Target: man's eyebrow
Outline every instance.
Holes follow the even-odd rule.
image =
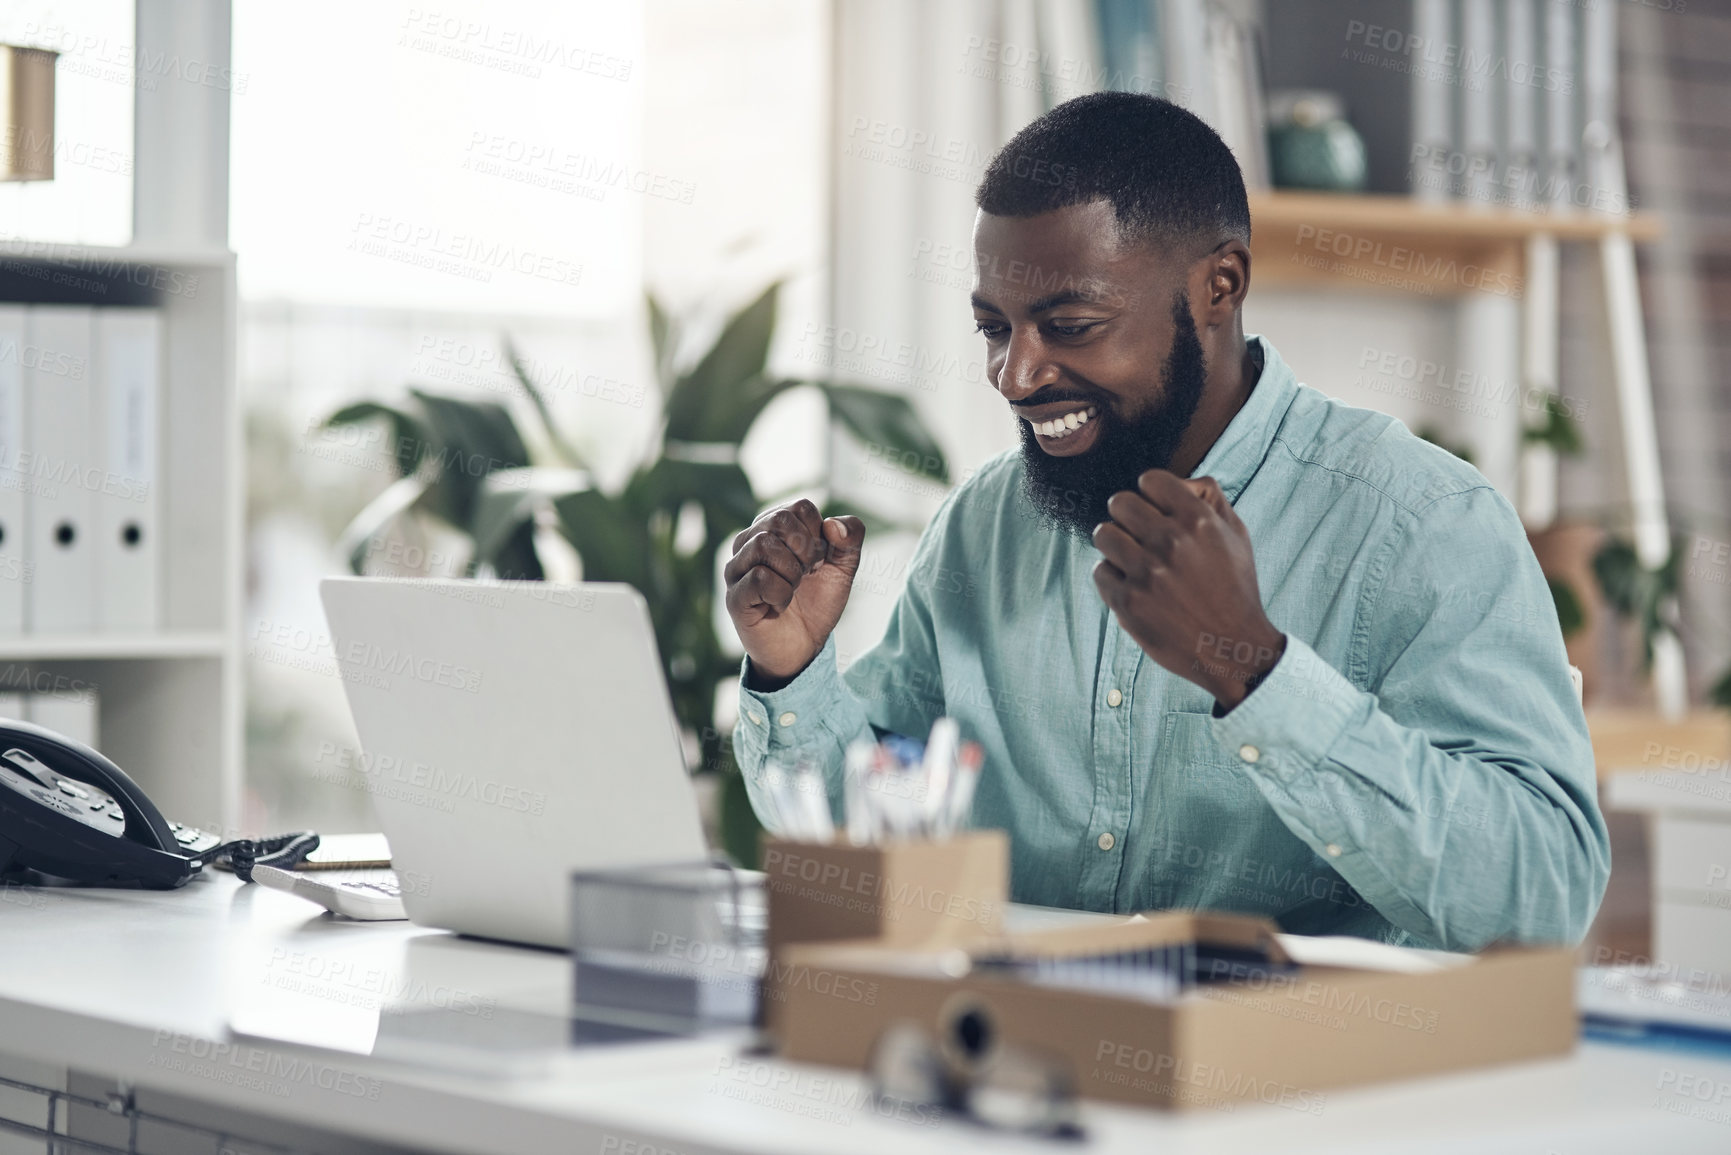
[[[1002,311],[988,301],[977,292],[971,295],[971,304],[974,309],[987,311],[1003,316]]]
[[[1038,314],[1064,305],[1077,304],[1092,304],[1107,303],[1110,298],[1102,294],[1073,289],[1067,289],[1035,300],[1028,307],[1029,313]]]

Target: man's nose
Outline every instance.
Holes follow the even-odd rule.
[[[1005,399],[1012,402],[1024,399],[1043,387],[1056,381],[1059,375],[1057,368],[1046,358],[1037,334],[1024,329],[1019,333],[1013,331],[997,373],[996,386]]]

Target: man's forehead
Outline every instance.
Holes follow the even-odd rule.
[[[1079,263],[1104,263],[1126,255],[1132,247],[1124,242],[1111,203],[1105,200],[1096,200],[1032,216],[1014,217],[977,212],[974,231],[976,253],[1063,255]]]
[[[981,212],[975,220],[975,305],[1000,310],[1016,309],[1036,313],[1063,305],[1096,303],[1116,306],[1123,304],[1132,270],[1125,266],[1135,254],[1121,242],[1110,202],[1098,201],[1031,217],[1003,217]]]

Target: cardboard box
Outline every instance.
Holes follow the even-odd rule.
[[[764,843],[763,867],[768,895],[768,941],[772,953],[792,943],[870,939],[898,947],[958,945],[1001,934],[1003,910],[1008,900],[1009,852],[1007,835],[1001,830],[964,831],[943,842],[923,841],[861,846],[843,842],[817,843],[770,839]]]
[[[985,1017],[994,1038],[1067,1065],[1079,1096],[1169,1108],[1214,1107],[1266,1103],[1319,1114],[1331,1088],[1569,1053],[1577,1036],[1572,951],[1558,948],[1497,950],[1454,968],[1419,974],[1306,966],[1284,973],[1226,966],[1215,981],[1168,1003],[1038,985],[977,968],[959,977],[957,950],[914,951],[858,942],[788,946],[768,977],[767,1022],[784,1058],[863,1069],[882,1030],[896,1020],[910,1020],[941,1040],[964,1013]],[[1171,913],[1136,922],[977,941],[966,953],[974,959],[998,950],[1053,958],[1197,941],[1260,949],[1284,963],[1272,923],[1244,916]]]

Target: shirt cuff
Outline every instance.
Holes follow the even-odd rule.
[[[800,748],[830,737],[823,721],[843,691],[837,667],[833,633],[816,657],[787,685],[775,691],[752,690],[747,684],[750,658],[741,660],[738,730],[746,752],[760,757],[777,748]]]
[[[1229,754],[1247,766],[1283,782],[1317,767],[1348,727],[1364,695],[1301,640],[1288,633],[1285,651],[1264,680],[1241,702],[1224,716],[1209,720],[1216,739]]]

